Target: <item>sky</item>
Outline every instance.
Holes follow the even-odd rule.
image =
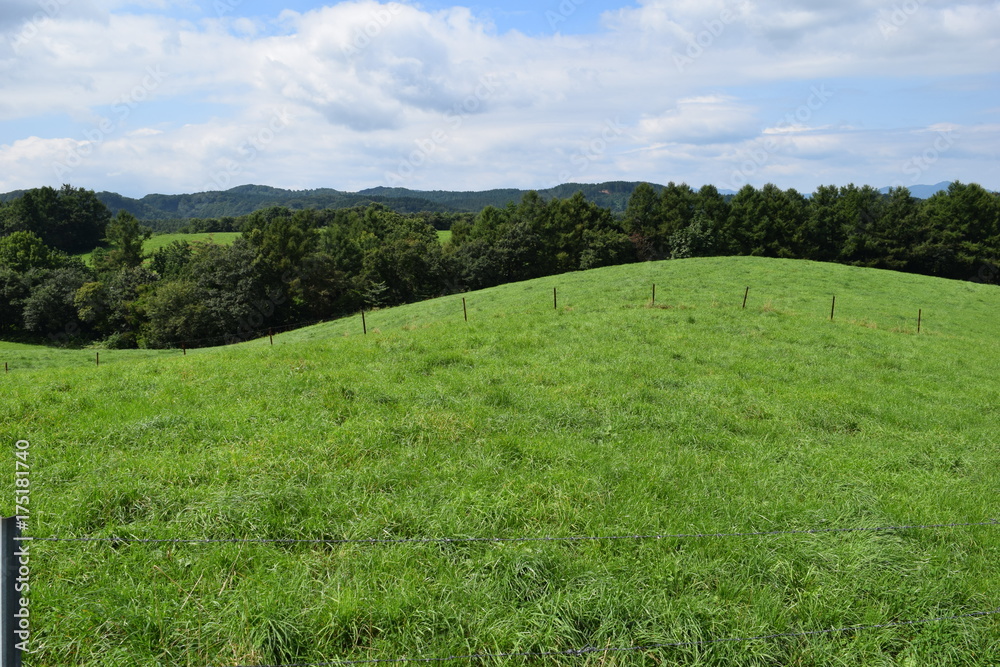
[[[1000,190],[1000,0],[570,0],[347,2],[222,0],[4,0],[0,6],[0,191],[66,184],[135,197],[219,190],[249,183],[292,189],[332,188],[349,192],[380,186],[429,190],[542,189],[566,182],[593,183],[614,180],[708,184],[731,190],[770,183],[808,193],[823,184],[913,185],[958,180]]]

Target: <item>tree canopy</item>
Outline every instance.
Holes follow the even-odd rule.
[[[0,237],[19,231],[33,232],[48,246],[72,254],[88,252],[94,249],[104,237],[106,228],[111,218],[110,212],[93,191],[64,185],[58,190],[48,187],[29,190],[19,197],[0,205]]]

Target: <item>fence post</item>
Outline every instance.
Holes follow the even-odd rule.
[[[745,292],[742,308],[745,309],[749,291],[750,287],[748,286],[747,285]]]
[[[652,298],[651,305],[655,306],[656,296],[656,287],[655,282],[652,286]]]
[[[557,289],[555,286],[553,289],[553,297],[554,309],[558,309],[557,302]]]
[[[361,313],[364,334],[367,335],[367,328],[366,323],[365,312],[362,308]]]
[[[835,295],[834,295],[832,300],[831,309],[830,320],[833,321],[834,319],[834,315],[836,299]]]
[[[918,335],[921,331],[922,317],[922,309],[918,309],[918,326],[917,331]]]
[[[462,297],[463,308],[464,318],[465,322],[468,322],[468,318],[466,302],[466,298]]]
[[[22,610],[19,599],[21,595],[15,589],[19,568],[17,552],[21,544],[19,540],[20,534],[16,517],[0,518],[0,667],[22,667],[21,652],[17,639],[18,620],[14,615]]]

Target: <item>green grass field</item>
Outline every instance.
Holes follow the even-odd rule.
[[[219,232],[217,233],[203,233],[183,234],[179,233],[154,235],[143,244],[143,249],[146,254],[151,253],[158,249],[166,246],[175,241],[185,240],[190,243],[201,242],[212,242],[224,245],[231,245],[241,234],[237,232],[227,233]],[[79,256],[89,265],[92,253],[87,253]]]
[[[367,314],[367,337],[357,316],[232,347],[179,352],[107,351],[96,368],[92,353],[0,344],[0,353],[14,360],[0,402],[10,463],[2,491],[13,506],[14,442],[30,440],[31,536],[305,540],[713,534],[988,522],[998,518],[1000,415],[1000,288],[821,263],[753,258],[711,258],[613,267],[467,293],[469,323],[456,296]],[[523,542],[333,543],[185,543],[33,542],[31,574],[32,665],[228,666],[601,649],[581,655],[482,658],[441,664],[682,665],[987,665],[1000,663],[1000,615],[808,635],[814,631],[996,611],[1000,597],[1000,525],[722,537]],[[609,652],[602,649],[660,644],[669,648]],[[835,321],[829,321],[832,294],[838,296]]]
[[[440,241],[442,245],[446,243],[451,240],[452,232],[451,230],[438,230],[437,233]]]
[[[218,232],[216,233],[172,234],[162,234],[153,236],[145,242],[143,248],[145,253],[150,253],[158,249],[166,246],[175,241],[185,240],[190,243],[201,242],[211,242],[224,245],[231,245],[241,234],[237,232]]]

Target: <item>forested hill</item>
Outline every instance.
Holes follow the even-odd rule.
[[[215,218],[244,215],[272,206],[281,206],[292,209],[348,208],[371,203],[380,203],[399,213],[433,212],[478,212],[488,206],[505,207],[509,202],[519,203],[527,190],[513,189],[498,189],[476,192],[438,191],[421,191],[398,188],[377,187],[355,193],[326,188],[296,191],[258,185],[242,185],[227,190],[175,195],[150,194],[136,200],[113,192],[98,192],[97,197],[114,214],[123,209],[147,223],[174,221],[175,227],[192,218]],[[543,200],[567,198],[581,190],[587,200],[615,213],[623,213],[629,197],[639,182],[610,182],[598,184],[583,184],[569,183],[538,191]],[[20,191],[0,195],[0,201],[16,198],[24,192]],[[171,226],[152,224],[159,231],[169,231]],[[663,186],[653,185],[658,192]]]
[[[383,196],[375,194],[353,193],[326,188],[296,191],[258,185],[242,185],[227,190],[175,195],[150,194],[140,199],[132,199],[112,192],[100,192],[97,196],[113,212],[123,209],[145,221],[170,220],[184,220],[194,218],[212,218],[244,215],[272,206],[281,206],[292,209],[307,209],[346,208],[373,203],[381,203],[400,213],[410,213],[423,211],[446,212],[454,209],[413,195]]]
[[[462,191],[420,191],[398,188],[376,187],[359,192],[358,194],[376,197],[397,198],[416,198],[447,206],[450,211],[477,212],[488,206],[501,208],[512,202],[519,203],[527,190],[511,189],[496,189],[476,192]],[[551,188],[536,190],[544,201],[569,198],[577,192],[582,192],[588,201],[616,213],[624,213],[629,198],[640,182],[615,181],[596,184],[566,183]],[[664,186],[654,185],[654,189],[660,192]]]
[[[151,194],[137,200],[109,192],[98,193],[98,198],[114,212],[123,208],[142,220],[176,220],[245,215],[269,206],[278,205],[293,209],[318,208],[346,208],[373,203],[380,203],[400,213],[431,212],[478,212],[487,206],[503,207],[510,203],[519,203],[527,190],[511,189],[497,189],[479,192],[421,191],[398,188],[377,187],[354,193],[326,188],[296,191],[258,185],[243,185],[228,190],[176,195]],[[537,192],[546,200],[569,197],[579,191],[591,202],[617,213],[624,212],[628,199],[639,182],[614,182],[598,184],[565,184]],[[663,186],[653,186],[659,191]]]
[[[509,188],[480,191],[424,191],[401,188],[377,187],[351,193],[329,188],[306,190],[289,190],[260,185],[241,185],[228,190],[174,195],[150,194],[137,199],[106,191],[97,193],[97,197],[114,215],[121,209],[129,212],[158,232],[173,232],[183,227],[188,220],[243,216],[271,206],[280,206],[291,209],[343,209],[379,203],[398,213],[436,212],[441,213],[477,213],[489,206],[503,208],[509,203],[519,203],[527,190]],[[581,191],[587,201],[619,215],[624,213],[629,199],[639,183],[617,181],[595,184],[568,183],[536,191],[544,201],[568,198]],[[913,186],[910,194],[919,199],[929,197],[936,192],[947,189],[948,182],[930,186]],[[0,202],[18,198],[24,190],[0,194]],[[661,192],[665,186],[653,184],[654,191]],[[734,195],[732,191],[719,191],[724,196]]]

